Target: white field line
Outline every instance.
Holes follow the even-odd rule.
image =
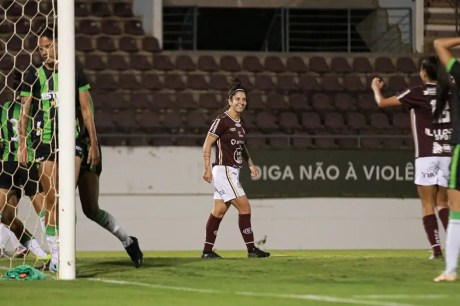
[[[460,297],[460,295],[456,295],[436,294],[424,294],[426,295],[420,294],[415,295],[401,294],[388,294],[384,295],[357,295],[353,296],[353,298],[364,299],[440,299],[448,297],[452,297],[456,298]]]
[[[88,280],[105,283],[122,285],[137,286],[152,288],[174,290],[200,293],[223,294],[232,294],[240,296],[250,296],[285,299],[310,300],[324,302],[359,305],[382,306],[418,306],[414,304],[407,304],[388,302],[372,301],[368,301],[360,299],[344,298],[340,298],[331,296],[315,295],[280,294],[259,293],[253,292],[228,292],[217,290],[183,287],[169,286],[136,282],[123,281],[106,279],[96,278],[89,278]]]

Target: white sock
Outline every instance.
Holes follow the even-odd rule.
[[[446,244],[446,267],[445,274],[449,274],[456,273],[457,271],[458,258],[460,250],[460,219],[449,219],[447,231]]]
[[[46,257],[47,255],[47,253],[43,250],[38,242],[35,238],[33,238],[25,242],[24,246],[28,248],[35,256],[40,257]]]
[[[9,235],[10,231],[9,230],[4,224],[0,223],[0,249],[4,249],[5,248],[7,243],[9,239],[10,233]]]
[[[119,239],[122,243],[124,247],[128,246],[133,242],[131,238],[124,230],[119,224],[115,218],[110,214],[110,213],[106,212],[106,217],[104,221],[105,222],[97,223],[99,224],[109,231]]]
[[[51,255],[51,263],[53,264],[57,264],[59,261],[59,251],[58,236],[57,234],[52,236],[48,235],[46,237]]]
[[[40,211],[39,215],[38,215],[41,228],[44,233],[45,233],[46,224],[45,221],[46,209],[45,211],[44,209]]]
[[[15,250],[22,246],[22,245],[13,232],[5,226],[6,230],[7,229],[9,237],[9,239],[12,245]]]

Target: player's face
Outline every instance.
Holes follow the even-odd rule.
[[[244,111],[245,108],[247,103],[246,100],[246,95],[244,92],[240,91],[239,91],[234,94],[229,102],[230,109],[233,109],[236,113],[240,113]]]
[[[54,40],[50,40],[49,38],[45,37],[40,37],[39,39],[38,46],[40,54],[45,64],[54,64],[57,58],[57,45]]]

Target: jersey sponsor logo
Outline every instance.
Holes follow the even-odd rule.
[[[245,141],[241,140],[230,139],[232,140],[230,141],[232,145],[241,145],[245,143]]]
[[[230,131],[234,132],[235,130],[236,132],[236,128],[230,128]]]
[[[237,164],[242,164],[243,160],[242,155],[243,150],[241,146],[237,148],[234,152],[234,159]]]
[[[56,100],[58,97],[58,93],[53,91],[49,92],[47,92],[41,93],[41,99],[44,100],[52,100],[50,99]]]
[[[433,142],[433,146],[432,153],[434,154],[451,153],[452,151],[452,146],[449,144],[441,144],[437,142]]]
[[[425,134],[428,136],[432,137],[437,141],[449,140],[451,136],[452,130],[451,128],[445,129],[434,129],[432,130],[428,128],[425,129]]]
[[[429,88],[425,88],[427,89],[423,91],[423,95],[436,95],[436,87],[427,87]]]
[[[237,127],[241,127],[241,124],[239,123],[235,123],[236,128]]]

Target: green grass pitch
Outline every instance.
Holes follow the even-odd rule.
[[[248,259],[243,251],[218,251],[225,259],[203,260],[199,258],[200,252],[146,252],[144,264],[140,269],[133,268],[126,254],[121,252],[82,252],[77,254],[77,281],[56,281],[51,273],[46,281],[0,281],[0,305],[50,306],[55,305],[111,306],[118,305],[128,306],[135,305],[233,306],[312,305],[365,305],[388,306],[431,305],[460,305],[460,281],[452,283],[435,283],[431,280],[444,268],[444,261],[428,261],[429,252],[422,250],[414,250],[290,251],[272,250],[272,257],[265,259]],[[0,272],[4,272],[10,261],[0,259]],[[22,260],[16,259],[12,264],[21,264]]]

